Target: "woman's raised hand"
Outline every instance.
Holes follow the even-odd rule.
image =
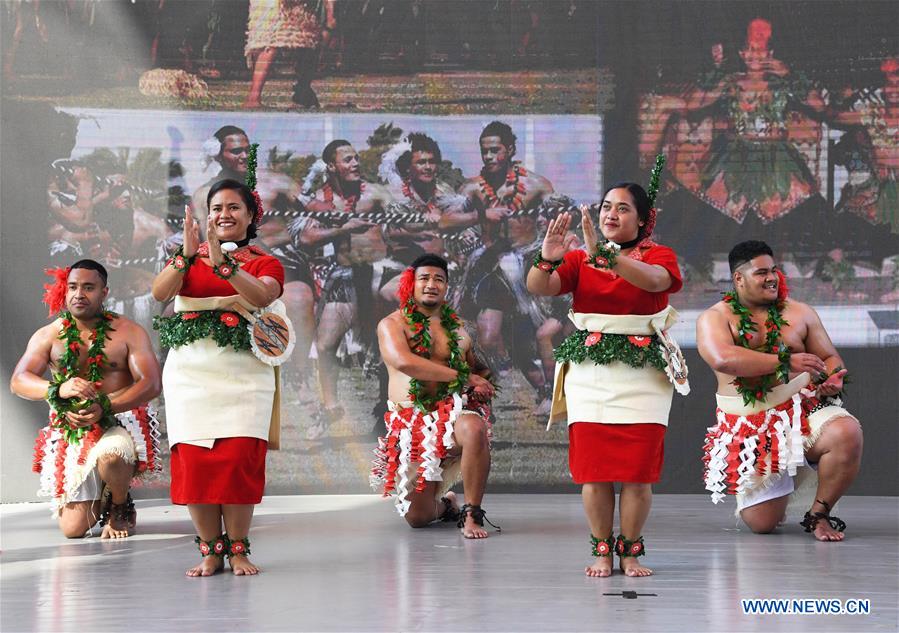
[[[543,242],[541,255],[544,260],[553,261],[557,261],[563,259],[565,254],[569,251],[572,245],[577,238],[574,234],[569,234],[568,229],[571,223],[571,215],[567,212],[563,212],[549,222],[547,232]]]
[[[218,238],[215,231],[215,223],[211,212],[207,218],[207,240],[209,247],[209,259],[214,266],[218,266],[224,262],[224,256],[221,247],[221,243]]]
[[[597,245],[599,241],[599,236],[589,212],[589,207],[586,205],[581,205],[580,208],[582,219],[582,228],[585,247],[585,251],[589,255],[595,254]]]
[[[189,259],[197,253],[199,246],[199,225],[193,217],[189,206],[185,204],[185,211],[183,235],[183,256]]]

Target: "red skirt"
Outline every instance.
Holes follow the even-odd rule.
[[[569,425],[569,466],[573,481],[579,484],[599,482],[654,483],[659,480],[663,463],[666,426],[658,423],[632,424],[610,424],[586,422],[578,422]]]
[[[180,443],[172,447],[171,464],[171,499],[174,504],[182,505],[193,504],[257,504],[261,502],[265,484],[265,463],[268,443],[263,439],[244,437],[216,439],[212,449]]]

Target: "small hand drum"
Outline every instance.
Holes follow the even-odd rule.
[[[235,311],[240,312],[248,322],[251,347],[254,354],[261,361],[272,366],[279,366],[288,360],[293,350],[296,338],[294,329],[289,319],[284,315],[276,311],[268,309],[259,311],[254,314],[239,306],[235,306]]]

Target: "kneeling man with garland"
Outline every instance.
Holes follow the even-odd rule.
[[[379,440],[371,481],[373,487],[381,488],[385,496],[394,494],[396,508],[412,527],[424,527],[437,520],[456,520],[465,538],[486,538],[485,513],[480,507],[490,468],[490,441],[489,402],[494,393],[488,370],[475,359],[470,336],[461,326],[460,319],[446,301],[448,282],[448,263],[438,255],[426,254],[416,259],[402,275],[397,295],[401,306],[378,324],[379,349],[389,372],[388,411],[384,418],[388,433]],[[450,489],[462,475],[467,503],[459,510]]]
[[[770,533],[786,519],[788,504],[809,508],[800,524],[821,541],[841,541],[846,524],[830,512],[858,474],[862,450],[862,431],[858,420],[842,408],[840,396],[847,372],[817,313],[809,306],[789,298],[784,277],[775,264],[771,248],[763,242],[749,241],[735,245],[728,256],[735,289],[701,315],[697,323],[698,350],[717,376],[717,424],[709,428],[704,448],[705,484],[715,503],[735,493],[740,517],[756,533]]]
[[[99,520],[103,527],[101,538],[126,538],[136,525],[136,513],[129,489],[132,478],[158,469],[159,432],[155,412],[147,403],[161,392],[161,372],[146,330],[129,319],[105,310],[102,304],[108,293],[106,269],[94,260],[81,260],[69,267],[47,272],[55,277],[55,283],[47,285],[44,300],[50,307],[50,315],[58,317],[33,335],[11,378],[11,391],[28,400],[46,399],[50,406],[50,423],[40,431],[35,447],[34,469],[40,476],[39,495],[53,497],[52,508],[65,537],[80,538]],[[43,378],[50,368],[51,380]]]

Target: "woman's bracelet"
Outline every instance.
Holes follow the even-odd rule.
[[[619,249],[601,244],[597,244],[595,253],[587,258],[587,262],[599,268],[603,268],[612,269],[615,265],[617,257],[619,253]]]
[[[226,253],[224,256],[224,261],[220,264],[214,267],[213,271],[215,275],[224,280],[228,280],[238,273],[240,266],[231,256]]]
[[[182,274],[186,273],[192,264],[195,256],[188,258],[183,255],[183,246],[180,246],[169,261],[168,264],[178,272]]]
[[[538,252],[533,259],[532,266],[540,270],[551,274],[553,272],[562,265],[564,260],[548,260],[542,257],[542,253]]]

